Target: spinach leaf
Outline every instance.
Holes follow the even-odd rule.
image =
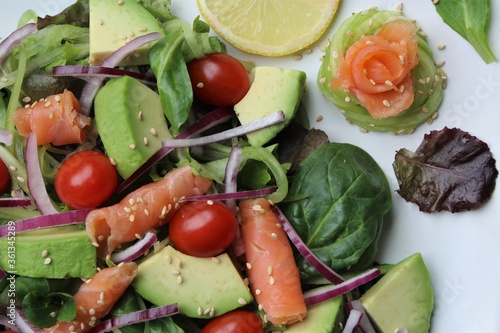
[[[447,0],[440,1],[435,5],[438,13],[446,24],[447,24],[469,42],[475,49],[486,63],[488,64],[497,60],[490,48],[488,42],[488,28],[490,16],[490,0],[476,0],[472,1],[466,0]]]
[[[185,38],[180,30],[168,34],[163,38],[155,43],[148,54],[149,62],[154,73],[157,78],[157,82],[161,103],[167,118],[175,130],[178,130],[187,120],[193,100],[193,94],[190,79],[185,61],[180,51]]]
[[[486,202],[491,196],[494,190],[498,172],[495,161],[487,144],[466,132],[456,128],[450,129],[446,127],[439,131],[432,131],[424,136],[424,140],[414,153],[404,148],[397,152],[393,166],[400,187],[398,193],[407,201],[417,204],[420,210],[428,213],[445,210],[453,213],[477,208]]]
[[[45,328],[55,325],[57,321],[69,321],[75,318],[76,314],[76,305],[72,296],[68,294],[60,292],[51,293],[47,295],[38,291],[32,291],[25,296],[22,303],[22,309],[27,319],[36,327]]]
[[[353,268],[366,268],[372,264],[376,253],[376,247],[381,231],[384,217],[389,211],[392,205],[391,193],[386,176],[373,158],[366,152],[360,148],[350,144],[340,143],[327,143],[316,150],[300,164],[291,182],[289,197],[304,197],[304,199],[285,203],[281,208],[304,242],[322,261],[333,269],[338,270]],[[301,256],[297,254],[297,262],[302,278],[307,279],[318,277],[319,273]]]

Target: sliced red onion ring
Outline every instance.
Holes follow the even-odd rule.
[[[329,285],[312,290],[304,293],[304,298],[305,302],[308,306],[323,302],[327,300],[344,294],[378,277],[381,273],[379,269],[373,268],[357,276],[336,285]]]
[[[349,313],[348,317],[344,326],[342,333],[353,333],[355,329],[359,326],[360,322],[364,316],[362,312],[355,310],[351,310]]]
[[[142,238],[132,245],[126,249],[122,251],[111,254],[110,258],[113,262],[117,264],[123,262],[129,262],[139,257],[147,251],[157,240],[157,235],[152,232],[147,232]]]
[[[0,130],[0,143],[2,143],[7,146],[9,146],[12,144],[13,136],[11,132],[6,130]]]
[[[27,197],[22,197],[18,198],[0,198],[0,208],[15,207],[26,207],[31,205],[31,199]]]
[[[364,333],[377,333],[368,316],[360,300],[352,300],[354,301],[347,302],[345,306],[348,312],[349,313],[354,310],[363,313],[363,315],[359,323],[359,327],[363,332]]]
[[[152,85],[156,85],[158,80],[153,76],[147,75],[140,73],[113,67],[93,66],[71,65],[66,65],[62,66],[54,66],[50,75],[58,77],[64,76],[85,77],[96,77],[103,78],[129,76],[138,80],[146,84]]]
[[[221,141],[243,135],[286,121],[283,111],[278,111],[257,120],[251,122],[225,131],[202,137],[189,139],[170,139],[162,141],[163,147],[180,148],[200,146]]]
[[[14,309],[15,315],[15,321],[16,325],[15,325],[17,330],[22,333],[43,333],[42,329],[36,327],[28,321],[23,312],[18,308]]]
[[[279,208],[275,205],[271,205],[272,210],[278,218],[283,228],[294,245],[297,249],[312,266],[324,277],[329,281],[335,284],[341,283],[345,281],[343,277],[334,271],[320,260],[307,246],[302,240],[291,224],[286,217]]]
[[[229,192],[213,194],[208,194],[196,196],[186,197],[180,199],[179,202],[200,201],[215,200],[213,201],[231,200],[235,200],[253,198],[267,196],[273,193],[278,189],[275,185],[270,187],[253,190],[249,190],[234,192]]]
[[[36,23],[28,23],[13,32],[3,40],[0,43],[0,67],[5,60],[15,47],[16,47],[24,40],[28,37],[38,31]]]
[[[181,133],[175,137],[178,139],[184,139],[199,134],[208,129],[214,126],[228,121],[234,117],[234,111],[226,108],[219,108],[202,117]],[[128,178],[121,183],[117,188],[117,192],[119,193],[123,191],[156,163],[173,151],[175,148],[167,147],[163,147],[156,152]]]
[[[122,327],[151,320],[174,315],[179,313],[178,304],[170,304],[164,306],[137,311],[122,315],[103,321],[88,332],[91,333],[102,333],[121,328]]]
[[[143,45],[157,40],[162,38],[162,33],[155,32],[137,37],[114,52],[100,63],[102,67],[115,67],[129,54]],[[104,77],[94,77],[88,82],[87,82],[83,89],[79,100],[82,112],[83,115],[89,116],[91,111],[92,105],[95,97],[104,80]]]
[[[237,192],[237,176],[240,168],[242,151],[240,145],[234,145],[231,149],[226,166],[225,171],[225,187],[224,191],[227,193],[233,193]],[[230,209],[234,215],[237,215],[237,210],[236,203],[234,198],[226,198],[226,204]]]
[[[44,180],[41,171],[38,155],[38,151],[36,135],[33,133],[29,133],[26,143],[26,166],[28,186],[31,195],[38,209],[42,215],[55,214],[58,212],[52,203],[46,189]]]
[[[40,229],[73,224],[83,223],[86,217],[91,210],[92,209],[84,209],[82,210],[76,210],[70,211],[47,215],[38,216],[24,219],[18,221],[14,223],[16,233],[19,233],[27,231]],[[9,225],[12,232],[12,224],[7,224],[0,226],[0,237],[6,237],[9,232]]]

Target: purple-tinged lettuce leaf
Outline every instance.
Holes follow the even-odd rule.
[[[494,190],[498,172],[495,161],[487,144],[466,132],[456,128],[450,129],[446,127],[439,131],[432,131],[424,136],[424,140],[414,153],[404,148],[399,150],[396,154],[393,166],[400,187],[397,192],[407,201],[417,204],[420,210],[427,213],[437,212],[445,210],[454,213],[478,208],[490,198]]]

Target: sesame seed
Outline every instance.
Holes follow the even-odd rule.
[[[24,183],[25,181],[25,179],[19,176],[16,177],[16,178],[19,182]]]
[[[128,213],[132,212],[131,211],[131,208],[129,207],[123,207],[123,210]]]
[[[400,63],[403,64],[405,63],[405,59],[403,55],[399,55]]]
[[[354,33],[353,32],[349,30],[348,32],[347,30],[347,36],[352,37],[354,36]]]
[[[180,271],[176,269],[173,269],[172,272],[173,275],[180,275]]]
[[[157,132],[155,128],[152,128],[151,127],[150,132],[153,136],[157,136]]]
[[[104,23],[105,22],[101,19],[98,19],[97,22],[99,25],[103,25]]]
[[[425,84],[426,83],[424,79],[423,78],[419,78],[421,79],[418,79],[418,83],[423,84]]]
[[[350,102],[351,100],[349,96],[346,96],[344,100],[346,101],[344,102]]]
[[[3,78],[2,76],[1,81],[4,83],[8,82],[8,78],[4,77]]]
[[[49,101],[47,101],[44,105],[44,107],[47,107],[51,106],[51,102]]]
[[[97,237],[98,241],[102,241],[106,238],[105,237],[104,235],[100,235]]]
[[[387,100],[384,99],[383,102],[384,106],[389,107],[391,106],[391,103]]]
[[[261,290],[260,289],[256,289],[255,292],[256,295],[260,295],[261,294]]]
[[[321,115],[319,115],[316,119],[317,122],[319,122],[323,120],[325,118]]]
[[[258,310],[261,311],[263,310],[263,308],[261,304],[258,305]]]
[[[275,233],[271,233],[271,237],[276,240],[278,239],[278,235]]]
[[[203,311],[201,307],[198,307],[197,313],[199,313],[197,314],[201,316],[203,313]]]
[[[179,284],[181,284],[183,281],[182,276],[178,275],[180,276],[177,276],[177,278],[176,282]]]
[[[369,27],[372,27],[373,25],[373,19],[370,19],[369,22]]]
[[[250,269],[248,270],[252,269],[252,267],[251,263],[247,262],[246,265],[247,269]]]
[[[169,265],[170,264],[172,263],[172,259],[170,255],[167,255],[166,257],[166,261]]]
[[[438,50],[444,50],[446,47],[446,45],[442,43],[440,44],[438,44],[437,47]]]
[[[257,204],[257,205],[252,206],[252,210],[257,211],[263,210],[262,209],[262,207],[261,206]]]
[[[215,309],[213,306],[210,310],[209,316],[210,315],[212,317],[216,316],[215,315]]]
[[[44,264],[46,265],[49,265],[51,262],[51,258],[47,258],[44,260]]]
[[[92,278],[90,278],[86,280],[85,283],[88,284],[92,282]]]
[[[50,317],[55,318],[56,316],[56,312],[51,312],[49,315]]]
[[[135,220],[135,215],[129,215],[129,220],[130,222],[134,222]]]
[[[109,157],[110,163],[115,166],[116,166],[116,161],[111,157]]]
[[[140,234],[136,233],[135,236],[137,239],[142,239],[142,236]]]
[[[333,58],[336,59],[340,56],[339,55],[338,52],[334,50],[332,54]]]
[[[103,306],[106,304],[104,301],[99,299],[98,301],[97,299],[97,304]]]
[[[136,149],[136,145],[135,144],[131,144],[127,147],[130,147],[128,148],[132,150]]]
[[[293,54],[293,59],[296,60],[301,60],[302,59],[302,55],[300,54],[295,54],[294,56]]]
[[[369,46],[376,44],[372,41],[370,40],[369,40],[364,43]]]
[[[214,203],[214,201],[212,200],[207,200],[206,204],[207,203],[209,205],[213,205]]]
[[[205,309],[203,312],[204,315],[208,315],[209,314],[211,309],[209,308],[210,309]]]
[[[247,303],[245,299],[241,298],[239,298],[238,301],[238,303],[242,305],[246,305]]]
[[[85,328],[85,325],[82,321],[80,324],[81,331],[82,330],[86,329]]]
[[[425,93],[421,90],[417,90],[417,92],[416,90],[417,94],[420,94],[421,95]]]
[[[47,250],[43,250],[41,254],[42,258],[43,258],[47,257],[48,253],[48,251]]]
[[[124,1],[122,0],[118,0],[117,3],[119,5],[123,5]]]
[[[326,78],[324,77],[322,77],[319,81],[320,84],[324,84],[326,82]]]
[[[275,284],[275,280],[273,276],[270,276],[269,278],[269,282],[272,286],[273,285]]]
[[[25,97],[21,100],[25,103],[29,103],[31,100],[32,99],[28,96]]]
[[[393,84],[390,80],[386,80],[385,83],[387,86],[393,86]]]
[[[145,209],[143,210],[145,211],[143,211],[146,216],[150,216],[150,214],[149,210]]]
[[[165,216],[165,215],[167,212],[167,206],[163,206],[161,213],[161,216]]]
[[[430,110],[426,107],[422,107],[421,111],[424,113],[430,112],[428,111]]]
[[[148,146],[149,142],[147,137],[144,137],[143,140],[144,145],[147,146]]]
[[[212,261],[217,264],[219,264],[221,262],[220,258],[216,257],[212,257]]]
[[[399,88],[400,93],[403,93],[405,89],[405,86],[403,85],[402,84]]]
[[[373,79],[369,79],[369,80],[372,85],[376,85],[376,83]]]
[[[142,32],[146,32],[148,29],[146,27],[142,27],[138,29],[140,30],[138,31]]]
[[[144,112],[140,111],[139,110],[138,117],[139,120],[143,120],[143,113]]]
[[[282,227],[281,223],[276,223],[276,225],[274,225],[278,228],[282,228]]]
[[[436,63],[437,68],[438,67],[442,67],[445,63],[445,61],[439,61],[437,62]]]
[[[268,266],[267,272],[268,270],[268,275],[272,275],[273,270],[272,266]]]
[[[68,327],[69,332],[70,331],[74,331],[75,328],[74,325],[72,325]]]
[[[102,291],[99,296],[100,300],[103,300],[104,302],[105,297],[105,293]]]
[[[435,5],[439,3],[439,0],[433,0],[433,4],[435,4]]]

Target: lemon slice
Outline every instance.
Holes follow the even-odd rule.
[[[316,0],[312,1],[304,0],[196,0],[201,14],[215,32],[238,49],[255,54],[274,57],[288,55],[307,47],[319,39],[331,22],[336,12],[340,0]]]

